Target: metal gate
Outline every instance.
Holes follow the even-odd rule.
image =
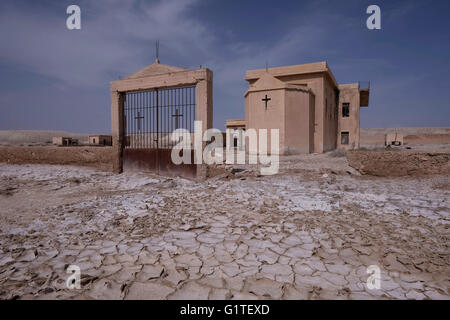
[[[134,170],[147,171],[172,176],[196,177],[196,164],[185,164],[175,165],[171,160],[171,151],[176,142],[171,142],[171,135],[174,130],[181,128],[186,129],[193,134],[196,109],[195,86],[151,90],[126,93],[124,104],[125,136],[125,144],[123,152],[123,170]],[[193,150],[191,150],[191,158],[193,163]]]

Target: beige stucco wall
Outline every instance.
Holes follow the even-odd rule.
[[[201,120],[203,123],[203,132],[210,128],[212,128],[213,124],[213,74],[211,70],[207,69],[199,69],[205,71],[200,74],[200,76],[196,78],[197,82],[195,83],[196,87],[196,120]]]
[[[359,148],[360,134],[360,100],[359,87],[357,83],[353,84],[347,84],[338,86],[340,90],[339,103],[339,117],[338,126],[337,147],[341,149],[355,149]],[[349,145],[341,145],[341,132],[348,131],[349,133]],[[343,103],[350,103],[350,110],[349,117],[342,117],[342,109]]]
[[[284,145],[282,149],[281,148],[283,154],[310,153],[314,152],[314,100],[314,95],[310,92],[295,90],[285,90],[285,130]]]
[[[319,73],[315,74],[293,75],[292,76],[278,77],[277,78],[287,83],[305,85],[313,91],[315,98],[315,110],[314,114],[315,118],[314,127],[314,152],[319,153],[325,152],[336,148],[337,122],[337,118],[333,116],[335,108],[335,86],[332,80],[326,73]]]
[[[256,129],[259,137],[259,129],[267,129],[268,150],[270,151],[271,140],[270,139],[270,129],[279,129],[279,145],[281,154],[288,154],[309,153],[314,151],[314,94],[310,91],[287,88],[249,92],[246,97],[246,129]],[[266,94],[270,97],[267,110],[265,110],[265,105],[262,100]],[[247,140],[247,151],[248,149],[248,138]]]
[[[336,148],[337,125],[337,117],[335,116],[336,106],[336,95],[334,82],[332,80],[326,73],[318,73],[316,74],[294,75],[295,76],[277,77],[283,81],[292,84],[304,84],[311,89],[315,96],[315,100],[314,145],[314,152],[319,153],[325,152]]]
[[[336,149],[337,136],[338,124],[338,117],[336,95],[336,87],[329,77],[326,74],[323,78],[324,84],[323,113],[323,147],[322,151],[324,152]]]
[[[280,147],[280,152],[285,144],[285,112],[283,107],[285,102],[285,89],[275,89],[277,90],[257,91],[248,93],[245,98],[245,106],[246,110],[245,114],[246,124],[246,130],[255,129],[258,133],[258,138],[259,136],[259,129],[267,129],[268,152],[270,149],[271,142],[270,137],[270,129],[279,129]],[[266,94],[270,96],[270,100],[268,104],[267,110],[265,110],[265,104],[262,100]],[[249,148],[248,139],[246,139],[246,147],[249,152]],[[259,138],[258,139],[258,146],[259,144]]]
[[[314,152],[319,153],[323,152],[323,130],[324,122],[323,124],[324,94],[324,88],[323,73],[317,73],[315,74],[306,74],[286,76],[277,78],[284,82],[291,84],[304,85],[311,89],[315,96],[315,109],[314,116],[315,114],[314,129]]]
[[[113,159],[113,171],[118,173],[122,172],[122,162],[124,143],[124,106],[125,92],[121,92],[114,90],[111,86],[111,110],[112,132],[112,144],[114,151],[115,156]]]
[[[315,145],[315,101],[315,97],[313,93],[311,91],[310,102],[310,108],[311,112],[310,119],[311,123],[310,134],[310,151],[311,153],[316,152]]]
[[[314,152],[320,153],[323,152],[323,123],[322,119],[323,109],[323,76],[320,72],[315,74],[304,74],[284,76],[276,76],[276,78],[288,84],[301,85],[305,87],[310,88],[315,97],[315,104],[314,141]],[[251,86],[257,80],[251,80],[249,82]]]

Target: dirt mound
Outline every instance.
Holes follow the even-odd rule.
[[[378,176],[400,176],[417,175],[440,174],[450,174],[450,153],[432,153],[412,152],[390,151],[347,151],[347,158],[349,165],[357,170],[362,174]]]
[[[360,131],[361,135],[368,136],[374,136],[379,135],[383,136],[388,133],[393,133],[397,132],[406,135],[412,135],[433,134],[431,135],[438,134],[450,134],[450,127],[397,127],[393,128],[361,128]]]
[[[385,135],[388,133],[393,133],[397,132],[404,135],[404,141],[405,145],[428,145],[426,144],[441,145],[450,144],[450,127],[442,127],[416,128],[412,127],[410,128],[381,128],[367,129],[361,128],[360,135],[360,145],[364,147],[384,146],[385,140]]]
[[[112,171],[113,155],[113,149],[110,147],[73,147],[37,146],[31,147],[9,146],[0,147],[0,162],[15,164],[23,164],[27,163],[44,164],[75,165],[93,167],[108,171]]]
[[[412,144],[446,144],[450,143],[450,134],[424,134],[420,135],[409,135],[405,136],[404,141],[405,139],[405,143]]]

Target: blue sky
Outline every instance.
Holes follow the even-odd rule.
[[[2,0],[0,6],[0,129],[61,130],[76,132],[110,132],[110,107],[109,82],[132,73],[154,61],[154,42],[160,39],[160,63],[190,68],[205,66],[214,71],[214,126],[223,130],[225,120],[244,117],[244,93],[248,84],[243,80],[246,69],[265,68],[266,60],[270,67],[322,61],[327,61],[339,83],[371,81],[371,98],[369,108],[363,108],[361,114],[361,127],[438,126],[450,126],[450,0],[409,1],[374,1],[352,0],[329,1],[207,0],[123,1],[117,0],[73,1],[38,1]],[[66,28],[66,7],[74,3],[81,7],[82,30],[70,31]],[[382,30],[368,30],[365,25],[367,17],[366,8],[373,3],[381,7]]]

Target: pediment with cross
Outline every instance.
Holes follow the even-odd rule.
[[[179,112],[178,108],[176,108],[176,110],[174,114],[172,114],[172,118],[174,118],[175,122],[175,129],[179,129],[180,127],[180,118],[184,117],[183,116],[183,114]]]
[[[269,73],[265,73],[265,74],[249,87],[249,88],[245,94],[245,96],[250,92],[263,91],[279,89],[287,88],[289,85],[276,78],[270,74]]]
[[[183,71],[186,71],[187,69],[177,67],[163,64],[160,64],[157,60],[156,62],[152,64],[147,66],[140,70],[126,77],[125,79],[133,79],[146,77],[165,74]]]

